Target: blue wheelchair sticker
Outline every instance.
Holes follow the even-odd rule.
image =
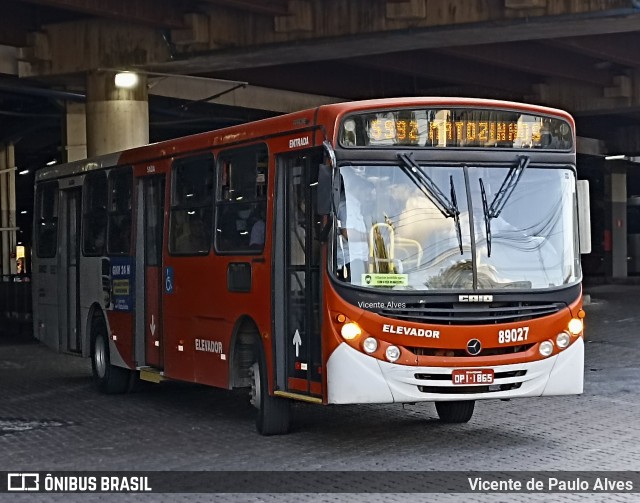
[[[171,267],[166,267],[165,270],[165,292],[168,294],[172,294],[174,289],[174,275],[173,268]]]

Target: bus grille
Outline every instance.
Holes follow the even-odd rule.
[[[449,325],[474,325],[519,322],[533,319],[556,313],[565,307],[564,303],[511,302],[510,302],[494,303],[473,305],[454,303],[441,304],[437,303],[411,303],[398,310],[383,309],[377,312],[383,316],[390,318],[421,323],[429,323]]]
[[[412,347],[406,346],[406,349],[418,356],[449,357],[468,357],[470,356],[465,349],[448,349],[424,347]],[[479,354],[473,357],[477,357],[498,356],[508,354],[520,353],[528,351],[534,344],[524,344],[524,345],[489,348],[483,348]]]
[[[517,383],[499,384],[480,386],[463,386],[447,387],[425,386],[418,386],[419,392],[434,394],[476,394],[497,392],[513,390],[521,388],[522,382]]]

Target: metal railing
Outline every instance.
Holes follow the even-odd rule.
[[[30,335],[32,332],[32,284],[28,275],[2,275],[0,278],[0,336],[22,335]]]

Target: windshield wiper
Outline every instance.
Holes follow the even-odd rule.
[[[479,180],[481,192],[482,201],[484,218],[485,224],[485,230],[487,245],[487,249],[488,257],[492,256],[491,255],[491,218],[489,215],[489,211],[487,199],[483,181],[481,177]]]
[[[517,165],[511,167],[508,172],[499,189],[496,193],[490,205],[488,204],[484,184],[482,178],[478,179],[480,184],[483,207],[488,256],[490,257],[491,253],[491,220],[498,217],[502,211],[520,180],[523,173],[530,161],[529,156],[524,155],[518,157]]]
[[[453,217],[456,227],[456,231],[460,252],[463,255],[463,249],[461,229],[460,219],[459,217],[460,213],[458,209],[457,200],[453,179],[453,175],[450,175],[450,184],[451,204],[451,208],[453,212],[452,218]]]
[[[401,168],[405,173],[414,183],[418,188],[436,207],[445,218],[453,218],[456,226],[456,233],[461,254],[463,254],[463,250],[461,230],[459,216],[459,212],[453,180],[453,176],[450,176],[451,198],[451,202],[437,185],[422,169],[418,163],[412,158],[410,154],[398,153],[397,156],[401,163]]]

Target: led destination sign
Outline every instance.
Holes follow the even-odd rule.
[[[383,147],[406,146],[441,148],[462,147],[566,150],[573,146],[573,137],[570,125],[562,119],[510,111],[479,109],[456,109],[389,110],[349,116],[343,121],[340,132],[340,144],[345,147]]]

